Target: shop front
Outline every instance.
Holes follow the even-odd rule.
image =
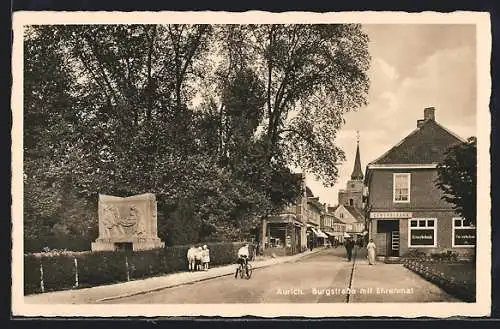
[[[401,257],[401,227],[402,221],[406,222],[406,220],[412,216],[412,212],[372,212],[371,215],[370,236],[375,242],[377,249],[377,255],[384,257]]]
[[[370,230],[370,236],[374,241],[377,247],[377,255],[383,257],[401,257],[405,256],[412,251],[416,251],[428,254],[441,253],[448,251],[452,251],[461,257],[469,258],[472,255],[476,241],[476,231],[475,227],[466,225],[462,218],[458,218],[454,212],[446,211],[420,211],[416,212],[397,212],[371,213]]]
[[[308,224],[307,225],[307,233],[308,245],[309,249],[315,248],[321,246],[325,246],[328,241],[328,235],[327,235],[322,231],[318,228],[312,225]]]
[[[271,255],[273,254],[279,256],[292,255],[301,252],[301,244],[303,225],[293,218],[281,217],[269,218],[266,226],[267,230],[265,240],[264,255]]]

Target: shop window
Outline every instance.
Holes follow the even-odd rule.
[[[393,202],[399,203],[410,202],[410,173],[393,173]]]
[[[437,218],[414,218],[409,220],[409,227],[408,225],[409,232],[408,247],[436,247],[437,229]]]
[[[453,227],[452,232],[452,247],[474,247],[476,240],[476,228],[472,225],[466,223],[465,219],[461,218],[453,218],[453,224],[452,222]]]

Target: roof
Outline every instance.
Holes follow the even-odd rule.
[[[446,150],[454,144],[462,142],[460,138],[439,124],[434,120],[426,120],[421,127],[416,129],[412,132],[399,143],[393,147],[387,152],[377,159],[369,164],[427,164],[438,163],[444,159]]]
[[[324,207],[319,200],[319,197],[308,197],[307,200],[307,202],[315,206],[318,210],[322,211],[324,208]]]
[[[343,205],[343,206],[358,222],[360,222],[364,220],[364,216],[362,210],[357,208],[353,206]]]
[[[330,213],[336,212],[335,211],[338,207],[340,205],[336,205],[336,206],[326,208],[328,209],[326,210]]]
[[[363,180],[363,174],[361,169],[360,154],[359,147],[359,143],[358,141],[357,147],[355,161],[353,171],[351,175],[351,180]]]

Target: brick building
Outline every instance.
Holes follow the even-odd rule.
[[[475,239],[475,228],[464,226],[463,220],[453,211],[452,206],[442,199],[442,192],[435,184],[438,175],[436,166],[445,156],[446,150],[452,145],[462,142],[460,138],[435,121],[435,108],[425,108],[423,119],[417,121],[417,128],[400,142],[380,157],[367,165],[365,183],[368,191],[369,233],[376,243],[378,256],[395,257],[405,256],[411,249],[427,253],[434,253],[449,250],[465,255],[470,256],[474,249]]]

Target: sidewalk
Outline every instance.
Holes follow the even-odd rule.
[[[144,279],[109,285],[98,286],[90,288],[52,292],[33,295],[24,296],[25,303],[32,304],[83,304],[96,303],[108,300],[131,296],[197,282],[230,275],[234,275],[236,267],[235,263],[223,266],[209,269],[208,271],[192,272],[182,272]],[[251,262],[254,269],[264,268],[269,266],[296,261],[302,258],[324,250],[324,248],[318,248],[312,251],[306,251],[296,255],[262,260],[258,260]]]
[[[461,302],[460,300],[448,294],[437,286],[432,283],[427,281],[411,271],[407,269],[401,264],[388,264],[377,262],[373,265],[369,265],[365,252],[358,250],[358,256],[355,263],[351,287],[357,291],[350,295],[349,302],[368,302],[372,303],[383,302],[400,302],[411,303],[434,302]]]

